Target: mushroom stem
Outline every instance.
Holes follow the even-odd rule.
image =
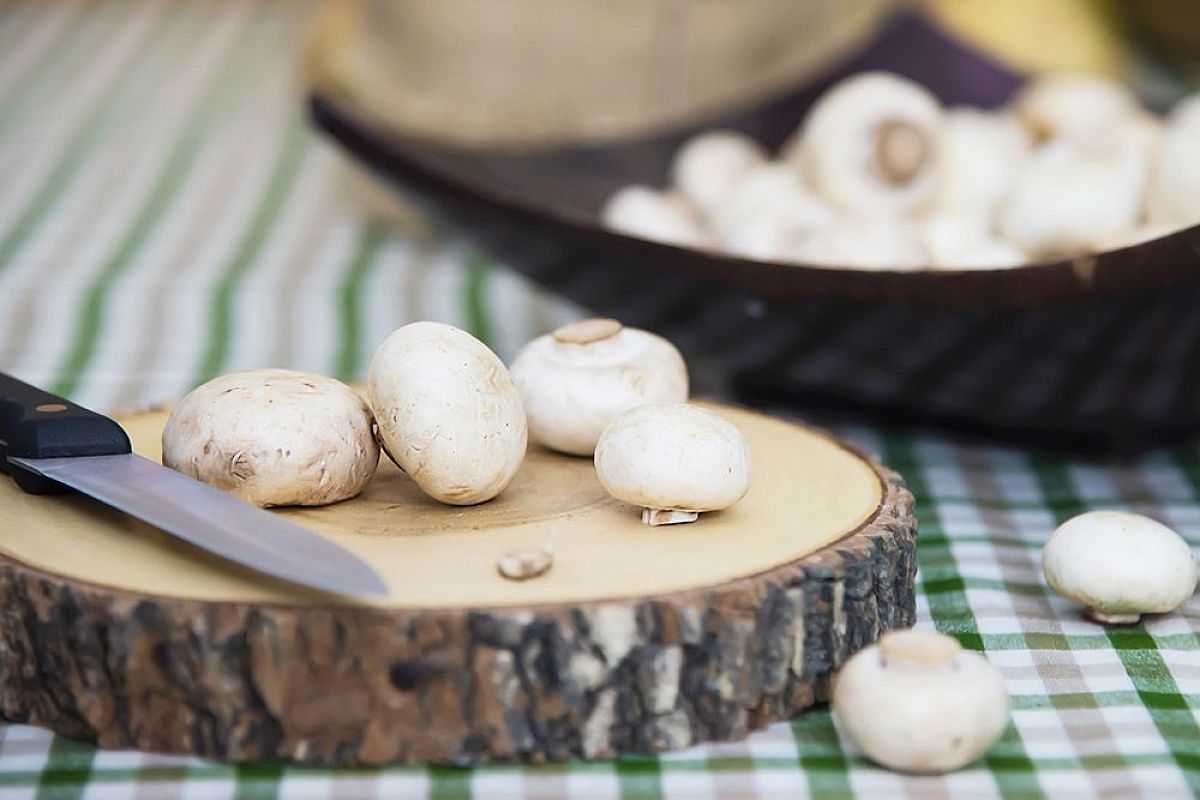
[[[652,526],[686,523],[697,521],[700,512],[675,509],[662,509],[644,508],[642,512],[642,523]]]
[[[1136,624],[1140,619],[1141,613],[1134,613],[1106,612],[1096,609],[1088,608],[1085,613],[1087,617],[1101,624],[1118,624],[1127,625]]]
[[[890,185],[905,185],[920,172],[927,159],[927,144],[923,133],[915,126],[907,122],[899,120],[889,120],[880,125],[876,138],[875,167],[878,172]]]
[[[622,324],[617,320],[606,318],[590,318],[569,323],[556,329],[552,334],[553,338],[560,343],[586,345],[614,337],[623,330]]]

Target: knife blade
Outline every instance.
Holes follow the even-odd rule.
[[[0,471],[11,473],[19,487],[32,494],[51,494],[75,490],[223,558],[285,581],[341,595],[360,597],[386,597],[387,586],[367,564],[341,546],[277,515],[242,502],[228,494],[132,453],[128,437],[117,422],[0,372]]]

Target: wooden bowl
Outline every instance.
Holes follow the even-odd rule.
[[[314,121],[356,158],[411,199],[450,219],[495,256],[551,289],[601,313],[662,332],[682,347],[705,389],[729,386],[751,403],[788,401],[811,407],[864,412],[893,421],[908,421],[1074,449],[1129,452],[1193,435],[1200,427],[1200,229],[1199,225],[1154,241],[1115,251],[1011,269],[886,271],[774,264],[640,240],[605,229],[597,214],[605,197],[629,182],[663,185],[673,150],[694,132],[718,126],[737,129],[775,149],[797,127],[810,103],[841,76],[867,69],[890,69],[927,85],[945,102],[992,107],[1004,102],[1022,79],[952,41],[915,15],[900,15],[864,51],[821,79],[772,101],[682,129],[606,145],[523,152],[468,150],[408,136],[378,126],[332,96],[317,94],[310,99]]]

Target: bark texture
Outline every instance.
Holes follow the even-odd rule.
[[[887,630],[913,624],[916,530],[911,496],[896,473],[876,467],[885,487],[881,511],[861,529],[808,557],[761,574],[706,588],[660,596],[631,596],[622,600],[520,609],[436,610],[272,607],[151,597],[66,579],[0,557],[0,712],[10,721],[34,724],[105,747],[183,753],[236,762],[269,760],[337,766],[432,762],[466,765],[500,761],[534,762],[660,752],[707,740],[731,740],[829,698],[831,673],[848,657]]]

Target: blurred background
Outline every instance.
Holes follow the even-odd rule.
[[[366,356],[388,331],[414,318],[431,317],[460,324],[488,340],[506,359],[526,339],[582,310],[552,298],[397,198],[311,129],[303,98],[317,86],[397,129],[453,142],[523,144],[613,138],[671,125],[776,94],[864,46],[898,7],[884,0],[781,2],[777,0],[488,0],[356,0],[282,3],[253,0],[150,2],[5,2],[0,9],[0,367],[105,409],[160,402],[219,372],[271,363],[361,378]],[[1012,69],[1072,69],[1132,80],[1152,103],[1178,96],[1196,72],[1195,5],[1185,2],[1114,3],[960,0],[911,5],[941,28]]]

